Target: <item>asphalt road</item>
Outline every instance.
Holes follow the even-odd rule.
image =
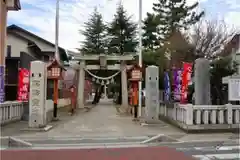
[[[166,147],[174,149],[180,152],[184,152],[184,154],[192,156],[200,160],[216,160],[216,159],[220,160],[224,159],[225,160],[240,160],[240,141],[236,140],[222,141],[217,141],[211,142],[207,141],[203,142],[177,142],[173,143],[171,142],[161,143],[141,144],[138,142],[131,139],[127,143],[127,140],[121,142],[119,141],[106,141],[102,140],[97,143],[92,143],[92,141],[88,141],[91,143],[87,143],[87,140],[83,141],[86,142],[79,145],[75,143],[72,147],[75,148],[79,148],[77,147],[84,148],[120,148],[133,147],[131,148],[138,147]],[[50,147],[50,148],[54,147],[54,146],[51,147],[50,141],[49,142],[49,143],[44,145],[43,143],[36,145],[36,148],[45,148]],[[67,146],[70,148],[71,145],[66,144],[57,144],[55,143],[55,147],[63,148]]]
[[[33,144],[33,150],[47,150],[66,149],[70,150],[83,149],[96,149],[101,148],[99,149],[120,148],[130,148],[129,150],[136,148],[148,148],[166,147],[185,154],[191,157],[194,157],[200,160],[216,160],[216,159],[220,160],[224,159],[225,160],[240,160],[240,143],[239,139],[230,140],[226,141],[210,141],[212,142],[207,141],[185,142],[159,142],[149,143],[145,144],[141,143],[146,137],[137,137],[131,138],[110,138],[104,139],[106,138],[86,139],[88,138],[80,139],[73,139],[75,138],[63,139],[59,138],[55,139],[34,139],[26,141]]]
[[[184,152],[186,154],[195,157],[200,160],[223,160],[221,159],[228,160],[240,160],[240,142],[234,141],[222,142],[218,141],[220,142],[210,142],[190,143],[183,143],[179,145],[176,145],[170,144],[166,146],[174,148],[178,151]]]

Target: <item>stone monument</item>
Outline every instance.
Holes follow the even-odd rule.
[[[210,65],[209,60],[208,60],[204,58],[198,58],[200,59],[196,59],[194,69],[195,67],[194,74],[194,81],[195,99],[195,104],[198,105],[211,105],[211,100],[210,83]]]
[[[46,118],[46,110],[45,106],[46,102],[47,74],[47,67],[45,63],[40,61],[35,61],[31,62],[30,82],[30,86],[29,105],[29,127],[32,128],[43,128],[45,127],[47,123]]]
[[[157,66],[150,66],[146,68],[145,84],[146,90],[145,105],[146,103],[145,110],[145,120],[146,122],[150,122],[154,120],[158,120],[159,104],[159,70]]]

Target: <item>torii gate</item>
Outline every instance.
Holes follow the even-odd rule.
[[[134,55],[125,55],[121,56],[109,55],[102,54],[98,55],[76,55],[74,56],[74,60],[81,62],[80,63],[77,67],[79,74],[78,90],[78,99],[77,97],[78,105],[81,108],[85,107],[84,106],[84,93],[85,75],[85,71],[90,70],[97,70],[101,69],[110,70],[119,70],[121,73],[121,81],[122,87],[121,85],[122,93],[122,106],[125,107],[123,108],[128,107],[128,98],[127,79],[127,70],[131,68],[133,66],[129,65],[126,65],[126,61],[130,61],[134,59]],[[97,65],[87,65],[84,63],[88,60],[99,60],[101,64]],[[110,60],[120,61],[120,64],[111,65],[107,65],[107,61],[112,61]]]

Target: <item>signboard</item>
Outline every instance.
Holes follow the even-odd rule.
[[[142,76],[141,70],[137,69],[133,69],[135,70],[132,70],[131,77],[132,80],[141,80]]]
[[[0,66],[0,103],[3,103],[5,99],[5,94],[4,89],[5,85],[4,84],[5,80],[4,73],[4,66]]]
[[[229,101],[240,101],[240,77],[232,77],[229,79],[228,86],[228,97]]]
[[[29,97],[29,71],[26,69],[23,68],[19,70],[19,75],[18,90],[18,101],[28,101]]]

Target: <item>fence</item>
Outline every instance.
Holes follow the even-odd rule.
[[[7,101],[5,102],[0,104],[0,123],[1,125],[9,123],[15,121],[21,120],[22,114],[23,116],[24,107],[28,107],[29,106],[25,106],[29,103],[14,101]]]
[[[11,101],[7,101],[3,103],[0,103],[0,125],[4,125],[9,123],[21,120],[23,118],[24,120],[28,120],[28,118],[29,110],[28,112],[29,104],[30,103],[26,102]],[[45,104],[46,109],[47,119],[48,123],[51,119],[53,114],[52,115],[53,107],[53,101],[51,100],[46,100],[46,106]],[[69,98],[65,98],[63,99],[59,99],[58,104],[58,108],[70,105],[71,101]],[[27,115],[24,115],[24,110],[26,111],[27,109]],[[27,117],[24,117],[25,116]]]
[[[173,122],[180,127],[187,130],[195,130],[216,129],[234,129],[239,128],[240,122],[240,105],[234,105],[230,104],[222,105],[195,105],[189,104],[183,105],[179,104],[169,105],[162,105],[164,104],[160,105],[159,113],[160,117],[164,118]]]

